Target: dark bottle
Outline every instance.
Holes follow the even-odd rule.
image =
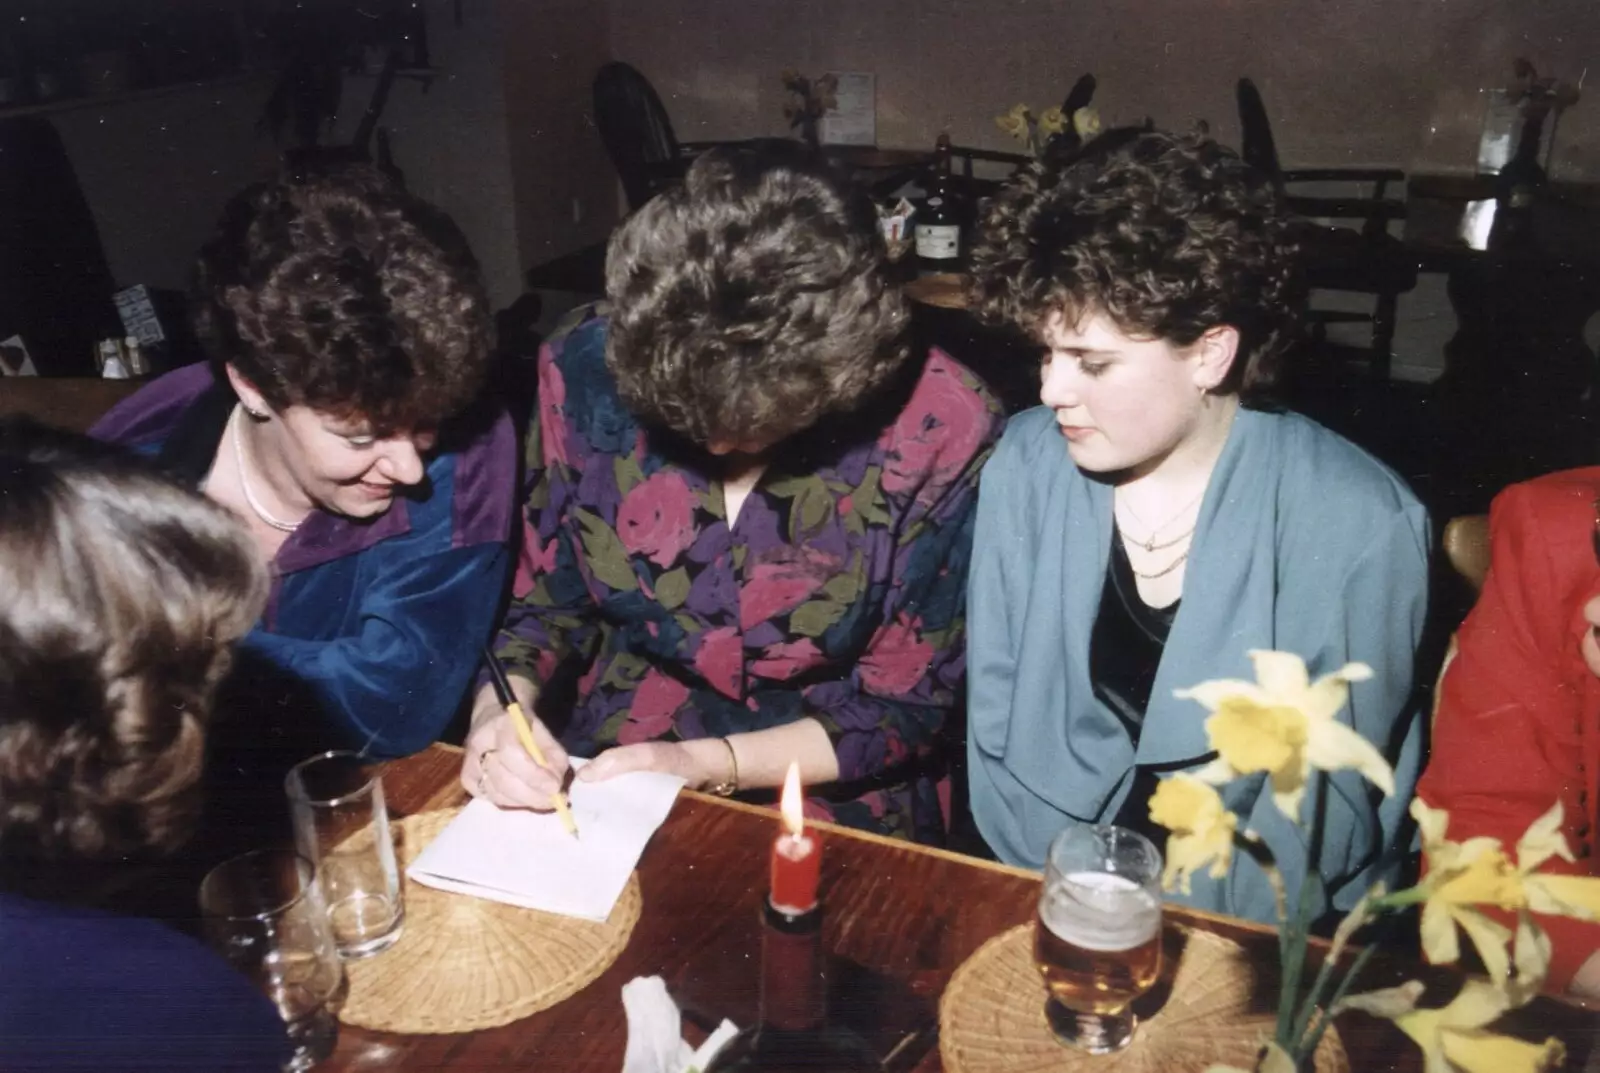
[[[848,1030],[828,1023],[826,961],[820,942],[822,912],[820,906],[796,915],[777,910],[768,903],[764,909],[762,936],[762,969],[758,1025],[745,1029],[725,1045],[709,1065],[706,1073],[818,1071],[833,1073],[881,1072],[882,1067],[863,1040]]]
[[[963,205],[956,187],[951,166],[951,144],[947,134],[941,134],[936,143],[934,159],[929,172],[927,194],[915,214],[913,233],[919,275],[960,272],[962,266],[963,244]]]

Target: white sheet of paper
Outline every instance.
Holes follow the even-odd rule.
[[[651,836],[665,820],[685,780],[656,772],[637,772],[595,783],[573,780],[569,801],[581,837],[570,837],[555,814],[501,809],[482,799],[474,799],[415,860],[406,874],[418,883],[450,891],[594,921],[606,920]],[[575,768],[586,762],[574,759]]]

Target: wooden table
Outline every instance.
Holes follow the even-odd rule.
[[[712,946],[732,927],[754,919],[767,885],[765,848],[777,822],[772,811],[685,791],[647,849],[638,868],[645,902],[642,916],[624,953],[593,985],[554,1008],[498,1029],[455,1036],[398,1036],[343,1027],[335,1056],[318,1070],[417,1070],[485,1073],[514,1070],[619,1071],[627,1035],[619,988],[635,976],[659,974],[670,980],[696,952]],[[957,967],[989,938],[1033,916],[1040,881],[1035,873],[838,828],[828,830],[821,893],[826,912],[825,942],[835,953],[903,981],[915,991],[935,999]],[[405,814],[458,805],[465,798],[456,784],[460,750],[439,746],[391,766],[384,779],[391,810]],[[1421,1071],[1418,1049],[1387,1023],[1352,1014],[1339,1022],[1355,1071]],[[1592,1015],[1564,1003],[1543,1000],[1528,1010],[1536,1029],[1561,1035],[1578,1070],[1594,1041]],[[1274,933],[1244,922],[1169,906],[1168,917],[1236,939],[1268,963],[1277,958]],[[915,1068],[930,1073],[942,1068],[935,1046]],[[1398,967],[1372,974],[1372,987],[1398,980]]]

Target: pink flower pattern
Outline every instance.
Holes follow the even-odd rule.
[[[999,405],[976,377],[939,351],[930,355],[905,410],[883,435],[847,445],[825,463],[800,470],[781,452],[732,523],[713,511],[723,499],[713,477],[658,445],[621,402],[605,363],[605,321],[595,318],[550,341],[539,358],[538,433],[528,445],[528,494],[521,568],[497,650],[510,667],[543,685],[561,668],[581,674],[563,740],[579,755],[615,745],[757,731],[808,717],[817,720],[835,746],[843,782],[890,774],[941,746],[937,714],[956,705],[964,641],[962,630],[967,547],[947,531],[963,532],[976,502],[977,476],[1003,425]],[[938,841],[946,824],[935,780],[911,774],[850,798],[808,799],[808,814],[887,833]]]

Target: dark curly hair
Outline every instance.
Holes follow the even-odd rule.
[[[177,847],[189,833],[200,801],[199,783],[212,695],[229,665],[230,645],[255,623],[266,596],[265,569],[247,532],[226,509],[166,479],[152,467],[107,445],[17,419],[0,420],[0,637],[0,862],[93,860]]]
[[[342,418],[359,418],[384,431],[436,425],[466,408],[484,382],[492,343],[491,317],[479,268],[458,228],[443,213],[405,192],[369,165],[293,173],[249,188],[230,201],[197,263],[193,305],[196,329],[216,362],[230,364],[251,381],[275,409],[300,404]]]
[[[885,274],[885,249],[870,199],[818,163],[792,153],[723,150],[705,154],[691,166],[684,184],[651,200],[613,235],[608,252],[607,289],[612,305],[606,356],[622,398],[637,415],[703,446],[714,440],[773,443],[830,417],[855,410],[904,368],[908,354],[906,300]]]
[[[1237,357],[1217,391],[1239,394],[1245,403],[1258,402],[1275,381],[1278,360],[1294,338],[1300,288],[1288,218],[1269,181],[1230,150],[1208,139],[1135,129],[1119,129],[1105,133],[1061,161],[1030,166],[994,200],[972,254],[971,308],[990,323],[1014,325],[1038,339],[1052,315],[1062,314],[1070,325],[1089,312],[1102,311],[1128,334],[1189,346],[1211,328],[1228,324],[1241,334]]]

